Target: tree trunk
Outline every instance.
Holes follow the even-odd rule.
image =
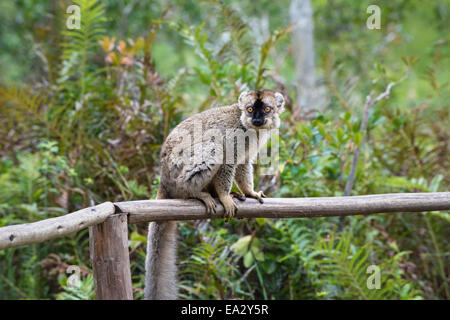
[[[292,0],[289,9],[290,20],[295,26],[291,36],[293,48],[293,57],[295,62],[296,80],[296,84],[297,90],[296,95],[297,105],[301,110],[303,114],[307,114],[316,113],[313,111],[323,109],[323,103],[320,102],[320,94],[318,94],[316,86],[315,72],[314,35],[314,30],[313,11],[310,0]]]

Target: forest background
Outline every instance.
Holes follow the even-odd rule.
[[[288,107],[282,118],[278,174],[256,178],[256,185],[271,197],[313,197],[405,192],[448,191],[450,183],[449,32],[449,1],[397,0],[393,1],[313,0],[248,1],[116,0],[19,0],[0,2],[0,226],[36,221],[64,214],[105,201],[122,201],[155,198],[159,175],[159,150],[169,131],[184,118],[202,110],[235,102],[240,92],[248,88],[266,88],[284,92]],[[192,221],[180,223],[179,265],[180,299],[449,299],[449,211],[440,212],[381,214],[364,217],[297,219],[271,219]],[[88,230],[64,238],[0,251],[0,299],[91,299],[95,297],[88,248]],[[130,258],[135,300],[143,297],[146,225],[130,225]],[[381,269],[381,289],[367,288],[367,268],[375,264]],[[75,4],[81,8],[80,29],[69,29],[67,8]],[[78,266],[81,282],[76,288],[68,284],[68,266]],[[380,28],[371,28],[374,22],[369,5],[379,6]],[[391,84],[389,97],[376,100]]]

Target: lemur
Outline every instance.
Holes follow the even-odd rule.
[[[285,101],[281,93],[268,90],[253,90],[241,93],[236,104],[213,108],[189,117],[176,126],[167,137],[161,149],[161,176],[157,199],[197,199],[203,202],[208,213],[216,212],[216,202],[213,198],[217,196],[225,211],[225,216],[229,219],[234,217],[237,209],[230,193],[234,181],[242,194],[241,200],[247,197],[257,198],[263,204],[264,192],[254,190],[252,162],[257,158],[258,150],[267,141],[270,129],[280,128],[280,114],[283,112]],[[178,292],[176,274],[177,223],[172,221],[167,222],[153,222],[149,223],[146,263],[145,290],[145,299],[176,299]],[[241,132],[246,136],[251,131],[258,135],[259,147],[251,143],[245,144],[245,150],[234,152],[236,145],[236,132]],[[232,161],[224,161],[222,154],[228,145],[233,147]],[[194,137],[200,134],[200,139],[187,139],[187,137]],[[215,134],[206,134],[211,130]]]

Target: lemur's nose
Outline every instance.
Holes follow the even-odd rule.
[[[252,124],[256,126],[262,126],[264,123],[264,119],[253,118],[252,120]]]

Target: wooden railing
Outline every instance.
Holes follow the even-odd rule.
[[[40,242],[67,235],[89,227],[90,245],[90,255],[95,283],[96,299],[133,299],[132,292],[128,246],[128,224],[142,223],[151,221],[190,220],[222,218],[224,213],[223,208],[220,204],[216,213],[212,215],[207,214],[204,206],[198,200],[144,200],[140,201],[120,202],[114,203],[108,202],[58,217],[27,224],[13,225],[0,228],[0,250]],[[418,212],[444,210],[450,210],[450,192],[437,192],[433,193],[418,193],[386,194],[340,197],[294,198],[266,198],[263,205],[252,199],[248,199],[244,202],[236,201],[238,209],[236,218],[307,218],[341,216],[396,212]]]

